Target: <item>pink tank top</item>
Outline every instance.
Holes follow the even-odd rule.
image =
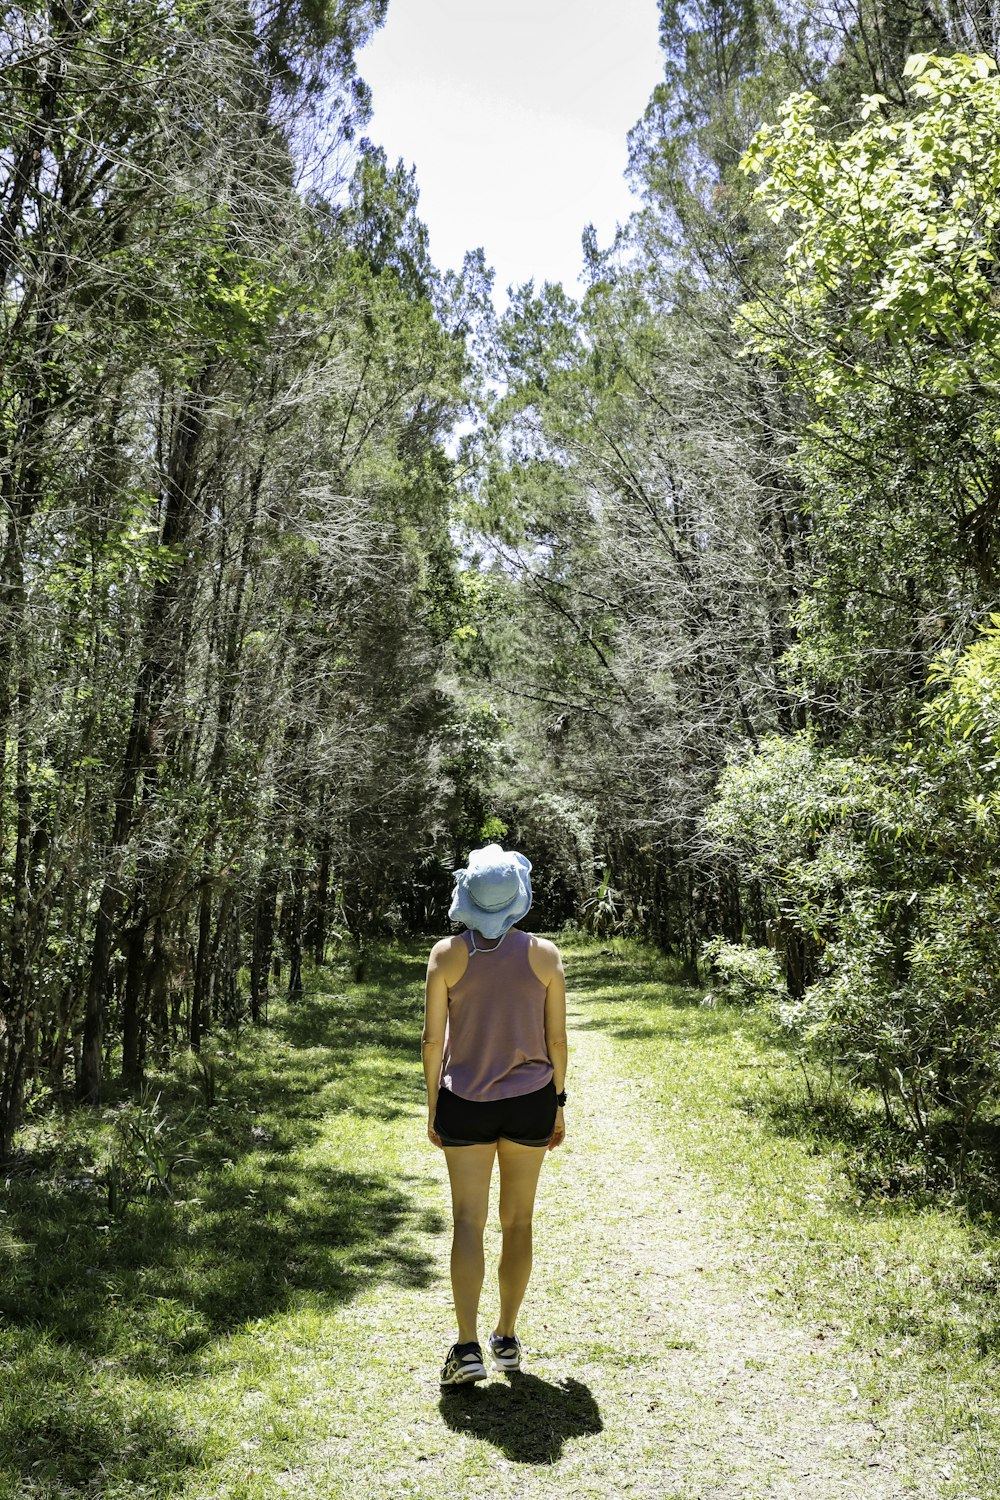
[[[491,951],[473,947],[470,931],[461,934],[469,951],[468,965],[461,979],[449,989],[447,1022],[441,1076],[443,1086],[463,1099],[482,1102],[521,1096],[541,1088],[552,1078],[552,1065],[547,1052],[544,1027],[545,986],[532,971],[528,957],[530,938],[528,933],[512,928],[499,946]]]

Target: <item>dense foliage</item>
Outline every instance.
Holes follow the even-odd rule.
[[[387,932],[441,930],[451,868],[484,838],[508,839],[535,861],[537,923],[650,936],[725,995],[772,1003],[804,1047],[825,1049],[922,1140],[938,1132],[959,1171],[997,1102],[998,787],[1000,407],[997,382],[1000,84],[988,8],[661,0],[664,75],[628,142],[637,210],[609,247],[584,233],[585,293],[528,283],[496,314],[483,252],[444,275],[430,263],[413,174],[360,137],[369,108],[355,53],[385,14],[382,0],[259,6],[244,0],[23,5],[4,11],[0,184],[0,1156],[28,1106],[66,1093],[96,1103],[111,1071],[126,1088],[246,1012],[261,1021],[276,973],[295,995],[305,963]]]
[[[995,609],[1000,461],[996,342],[1000,84],[988,20],[887,6],[786,10],[664,4],[665,77],[630,142],[641,207],[608,250],[585,236],[589,287],[578,304],[553,287],[521,289],[497,328],[495,368],[501,392],[484,416],[482,467],[465,515],[498,588],[520,601],[494,633],[492,682],[506,707],[521,774],[506,790],[522,802],[533,784],[568,801],[588,827],[580,855],[584,916],[598,931],[637,930],[709,972],[716,993],[771,1002],[804,1045],[840,1060],[857,1083],[879,1089],[891,1120],[936,1143],[958,1174],[997,1102],[996,921],[1000,888],[994,830],[998,759],[989,705],[1000,681],[990,610]]]
[[[273,962],[286,961],[294,993],[305,955],[321,958],[331,929],[363,938],[406,902],[411,870],[436,852],[432,831],[447,799],[437,766],[451,709],[436,657],[463,615],[447,512],[451,476],[441,439],[463,404],[468,362],[458,316],[471,290],[429,266],[413,183],[356,135],[369,108],[353,54],[385,12],[378,0],[258,8],[238,1],[109,4],[20,6],[4,12],[0,213],[0,488],[0,1156],[29,1100],[70,1088],[96,1102],[109,1064],[133,1087],[146,1070],[245,1009],[264,1014]]]

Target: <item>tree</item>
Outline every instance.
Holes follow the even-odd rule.
[[[308,949],[322,958],[328,924],[350,910],[357,932],[380,930],[398,897],[386,876],[421,868],[440,835],[437,732],[449,713],[433,650],[455,628],[460,602],[447,516],[453,476],[442,438],[464,401],[467,360],[460,302],[476,295],[474,274],[445,283],[429,263],[412,180],[362,142],[345,156],[368,105],[352,51],[385,10],[383,4],[245,6],[20,7],[6,15],[8,111],[0,211],[5,362],[0,389],[2,660],[0,695],[0,1155],[9,1151],[26,1092],[61,1091],[71,1069],[80,1098],[99,1100],[110,1064],[135,1088],[152,1054],[161,1063],[243,1012],[239,970],[251,970],[251,1013],[262,1019],[273,954],[288,958],[294,991]],[[369,889],[352,905],[347,875],[360,871]]]
[[[748,173],[764,173],[757,199],[789,238],[783,270],[740,315],[750,346],[774,362],[805,403],[807,416],[797,466],[808,489],[818,580],[799,610],[800,668],[822,686],[841,684],[857,727],[882,721],[887,704],[921,692],[927,664],[942,641],[969,629],[995,594],[1000,486],[996,433],[999,424],[995,268],[998,223],[1000,81],[990,58],[913,58],[907,71],[914,110],[903,117],[889,116],[885,99],[873,96],[862,107],[862,123],[847,136],[825,130],[826,109],[811,95],[795,95],[783,106],[778,124],[764,128],[743,162]],[[857,720],[859,693],[869,707],[867,719]]]

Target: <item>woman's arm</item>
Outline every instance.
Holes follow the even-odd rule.
[[[547,981],[545,1002],[544,1025],[547,1051],[553,1067],[553,1082],[557,1095],[564,1090],[568,1058],[568,1046],[566,1024],[566,1007],[565,978],[560,952],[554,944],[547,943],[546,947],[551,950],[553,962],[550,976]],[[565,1137],[564,1111],[561,1105],[557,1110],[555,1127],[549,1145],[550,1150],[561,1144]]]
[[[439,1089],[448,1007],[448,985],[444,970],[442,949],[446,947],[446,943],[438,943],[432,950],[428,963],[425,991],[425,1016],[422,1037],[422,1057],[428,1105],[428,1137],[439,1148],[443,1144],[433,1127]]]

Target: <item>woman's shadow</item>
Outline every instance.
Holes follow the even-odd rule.
[[[603,1429],[599,1408],[587,1386],[570,1378],[555,1385],[525,1372],[510,1372],[503,1383],[494,1381],[483,1387],[467,1385],[446,1388],[441,1394],[440,1409],[445,1423],[456,1432],[467,1433],[492,1443],[510,1460],[523,1463],[554,1463],[561,1455],[564,1443],[570,1438],[600,1433]]]

